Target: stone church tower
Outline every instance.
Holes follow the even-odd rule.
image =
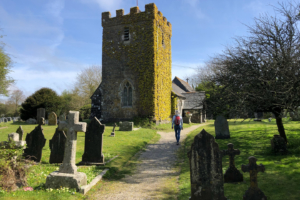
[[[129,14],[125,15],[123,9],[116,11],[116,17],[112,18],[110,12],[102,12],[103,37],[102,50],[102,82],[91,97],[92,103],[91,118],[95,116],[103,122],[114,122],[118,121],[131,120],[135,117],[151,117],[154,122],[163,122],[170,121],[171,113],[171,93],[172,89],[171,72],[171,46],[172,26],[157,8],[154,3],[145,5],[145,11],[141,12],[138,7],[132,7]]]

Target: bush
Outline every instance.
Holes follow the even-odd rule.
[[[46,112],[47,113],[54,112],[56,113],[61,110],[61,107],[62,101],[55,91],[49,88],[42,88],[34,93],[34,94],[30,96],[22,103],[22,107],[20,110],[21,115],[21,119],[25,121],[26,120],[30,118],[36,118],[38,108],[45,108]]]
[[[16,147],[14,141],[10,141],[4,146],[0,147],[0,186],[2,190],[13,191],[17,189],[18,187],[27,185],[27,181],[26,174],[28,174],[30,170],[26,167],[25,166],[24,162],[21,162],[22,159],[23,147]]]
[[[91,114],[91,104],[86,104],[88,105],[84,105],[84,106],[80,108],[80,116],[82,120],[86,119],[90,119],[89,118]]]
[[[135,117],[133,118],[134,126],[138,127],[147,128],[151,128],[155,127],[155,123],[151,120],[152,118],[152,117]]]

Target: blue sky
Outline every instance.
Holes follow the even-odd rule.
[[[16,80],[16,84],[9,89],[21,89],[27,97],[42,87],[49,87],[53,89],[59,94],[65,89],[70,89],[74,83],[77,75],[81,70],[95,64],[102,65],[102,38],[101,13],[109,10],[114,18],[116,9],[124,9],[126,15],[132,7],[136,6],[136,0],[28,0],[0,0],[0,35],[6,35],[1,40],[6,43],[5,50],[13,58],[13,71],[9,75]],[[274,15],[272,4],[277,6],[277,1],[273,0],[139,0],[138,4],[141,11],[145,11],[145,4],[154,3],[172,25],[172,79],[176,76],[183,78],[194,74],[196,70],[190,69],[200,66],[212,56],[222,52],[226,45],[233,44],[233,36],[247,36],[247,28],[244,24],[250,25],[254,23],[254,18],[265,12]]]

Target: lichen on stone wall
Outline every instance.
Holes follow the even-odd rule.
[[[115,38],[103,40],[103,52],[112,59],[120,60],[124,59],[123,55],[126,54],[127,63],[136,74],[138,77],[138,85],[139,105],[140,109],[149,112],[144,112],[144,115],[153,116],[155,121],[160,121],[169,120],[171,113],[171,93],[172,89],[171,74],[171,35],[172,29],[171,25],[162,14],[162,13],[158,11],[155,4],[147,4],[145,7],[145,12],[138,12],[139,8],[135,7],[131,8],[129,15],[123,15],[124,11],[118,9],[116,18],[110,18],[110,13],[102,13],[102,23],[103,27],[123,24],[124,26],[129,28],[130,42],[127,43],[113,40]],[[111,34],[109,29],[103,28],[104,34],[109,35]],[[121,29],[118,33],[119,39],[122,38],[123,32]]]

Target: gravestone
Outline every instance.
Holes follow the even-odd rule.
[[[257,176],[258,172],[263,172],[265,171],[265,167],[262,164],[258,165],[256,163],[257,159],[253,156],[251,156],[247,159],[249,160],[249,164],[245,165],[242,165],[241,168],[243,172],[250,172],[250,186],[243,196],[243,200],[267,200],[267,198],[264,194],[258,187],[257,180]]]
[[[7,117],[8,122],[9,121],[12,121],[12,118],[11,117]]]
[[[45,120],[45,108],[38,108],[37,111],[37,118],[36,119],[37,121],[41,119],[42,116]]]
[[[64,131],[58,130],[58,128],[57,127],[55,133],[53,136],[51,140],[49,140],[49,147],[51,152],[50,155],[49,163],[51,164],[54,163],[61,163],[63,162],[65,145],[66,139],[67,139],[65,134]]]
[[[48,125],[55,125],[56,127],[57,123],[57,115],[53,112],[51,112],[48,117]]]
[[[85,134],[85,142],[84,153],[82,157],[82,163],[87,164],[104,164],[104,156],[102,151],[103,149],[103,134],[105,130],[105,125],[102,125],[100,121],[95,117],[94,117],[88,125],[87,130]]]
[[[81,131],[82,132],[86,132],[86,123],[82,122],[79,122],[79,111],[70,111],[68,115],[68,121],[61,121],[58,126],[58,130],[67,130],[67,140],[65,144],[63,164],[59,166],[59,171],[55,171],[51,173],[47,176],[46,182],[45,184],[46,188],[52,188],[56,189],[61,187],[76,188],[77,191],[79,191],[80,187],[87,184],[87,177],[85,173],[81,172],[77,172],[77,167],[75,164],[76,152],[77,136],[77,132]]]
[[[190,124],[191,122],[191,117],[189,116],[187,117],[183,117],[182,120],[183,118],[183,123],[187,123]]]
[[[133,128],[134,122],[131,122],[125,121],[123,122],[119,122],[119,131],[133,131]]]
[[[7,123],[8,122],[7,118],[4,118],[4,123]]]
[[[27,124],[37,124],[37,120],[32,118],[30,118],[25,121]]]
[[[224,116],[219,115],[218,117],[217,115],[215,122],[214,121],[215,128],[215,132],[216,136],[215,139],[226,139],[230,138],[230,135],[229,128],[227,120]]]
[[[114,123],[113,129],[110,136],[113,137],[115,137],[115,131],[116,123]]]
[[[236,182],[242,182],[243,180],[243,176],[237,168],[235,167],[234,158],[235,155],[240,155],[240,151],[237,149],[233,149],[233,145],[234,144],[230,143],[226,146],[228,146],[228,149],[222,151],[223,156],[228,155],[229,155],[229,163],[230,161],[229,167],[226,171],[224,175],[224,181],[225,183]]]
[[[279,135],[274,135],[274,136],[271,140],[271,146],[272,150],[275,154],[277,153],[286,154],[287,152],[287,148],[284,138]]]
[[[227,199],[224,195],[223,179],[222,164],[222,154],[213,136],[209,134],[203,129],[199,134],[194,137],[194,141],[192,144],[191,149],[188,153],[190,168],[191,191],[191,195],[190,199],[193,200],[203,199],[204,200],[225,200]]]
[[[26,143],[27,142],[19,140],[19,134],[17,133],[11,133],[9,134],[8,135],[8,142],[6,141],[0,142],[0,147],[6,146],[4,147],[7,148],[11,148],[8,145],[11,140],[15,142],[16,147],[18,147],[22,146],[24,150]]]
[[[272,118],[268,118],[268,121],[271,122]]]
[[[16,130],[16,133],[20,134],[19,135],[19,140],[22,141],[23,140],[23,136],[24,132],[22,128],[22,126],[18,126],[20,127]]]
[[[40,121],[40,124],[37,126],[35,128],[32,132],[26,135],[26,139],[27,147],[24,151],[24,155],[26,159],[32,160],[36,162],[40,162],[42,155],[42,150],[45,145],[46,140],[44,136],[42,126],[44,118],[38,121]]]

